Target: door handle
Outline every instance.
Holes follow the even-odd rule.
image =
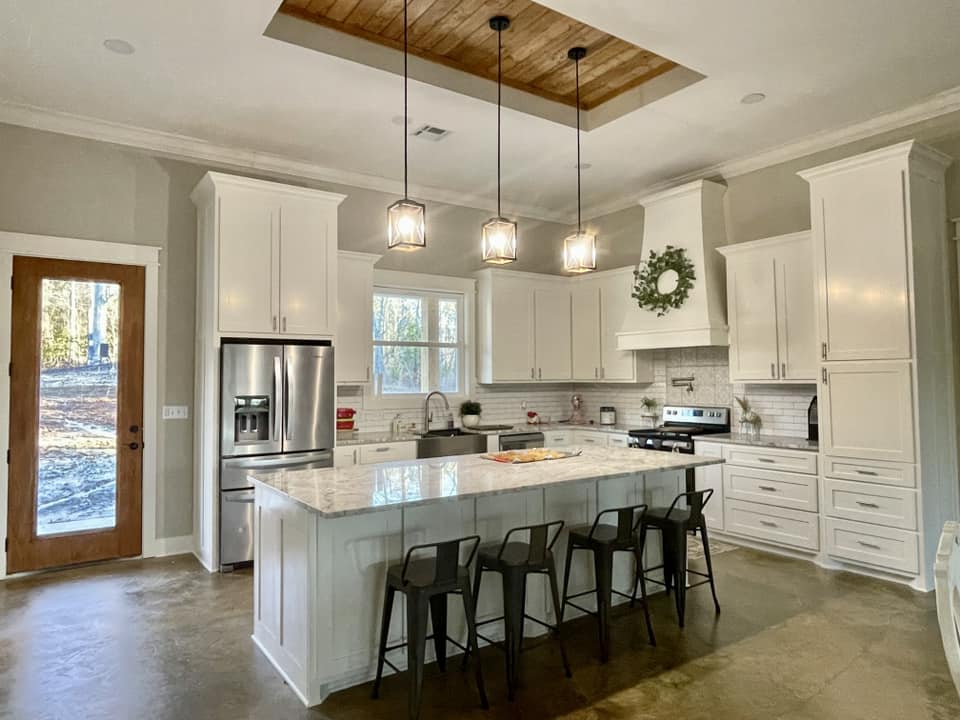
[[[787,375],[786,365],[785,363],[781,363],[781,379],[786,379]]]
[[[770,368],[771,378],[776,378],[776,364],[772,362],[770,365]]]
[[[823,360],[827,360],[827,343],[822,341],[821,346],[821,359]]]
[[[538,368],[538,379],[542,379],[542,368]]]
[[[290,377],[290,367],[289,363],[285,363],[283,378],[283,399],[284,403],[283,422],[283,434],[284,440],[289,440],[289,415],[290,395],[289,391]]]
[[[828,384],[827,374],[827,370],[825,367],[821,369],[822,384],[823,383],[824,385]]]
[[[274,357],[274,394],[273,403],[274,423],[273,440],[280,440],[281,405],[284,401],[281,382],[282,364],[282,359],[279,355]]]
[[[282,332],[287,332],[287,318],[284,316],[282,319]]]
[[[277,316],[275,315],[273,316],[272,317],[272,330],[275,331],[277,330]]]

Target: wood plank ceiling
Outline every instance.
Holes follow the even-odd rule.
[[[505,85],[571,106],[575,105],[574,63],[566,57],[569,47],[581,45],[588,49],[588,56],[581,63],[581,107],[589,110],[675,67],[675,63],[651,52],[577,21],[529,0],[409,0],[408,12],[410,52],[422,58],[478,76],[495,80],[497,67],[496,34],[487,24],[491,17],[502,13],[511,19],[511,27],[503,33],[503,80]],[[403,30],[403,0],[284,0],[279,12],[393,48],[402,48]]]

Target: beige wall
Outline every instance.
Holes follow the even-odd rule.
[[[160,404],[192,405],[195,272],[195,211],[188,194],[207,168],[187,163],[154,158],[101,143],[0,124],[0,230],[161,246],[161,309]],[[725,200],[729,242],[739,242],[809,228],[809,206],[806,183],[794,174],[798,170],[915,136],[960,159],[960,113],[784,164],[729,179]],[[428,249],[420,254],[386,254],[377,267],[466,277],[482,266],[477,257],[479,227],[490,212],[436,203],[428,203]],[[158,537],[174,537],[192,532],[192,424],[188,421],[165,421],[160,425]],[[385,208],[396,198],[379,192],[331,184],[303,183],[348,195],[340,210],[340,248],[382,253]],[[584,223],[599,233],[599,260],[601,268],[619,267],[640,262],[643,212],[638,206]],[[520,219],[520,270],[559,273],[561,241],[568,228],[557,224]],[[960,163],[953,164],[948,173],[948,204],[951,216],[960,216]]]

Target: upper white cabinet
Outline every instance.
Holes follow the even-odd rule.
[[[535,367],[538,381],[572,381],[571,293],[569,288],[563,283],[557,287],[543,287],[534,289],[535,327]]]
[[[216,331],[222,334],[257,336],[333,336],[336,329],[337,257],[337,207],[345,196],[218,173],[208,173],[197,186],[192,196],[200,211],[200,240],[201,294],[209,293],[215,305]]]
[[[782,236],[724,247],[719,250],[727,259],[727,299],[730,330],[730,374],[732,382],[815,382],[817,368],[815,303],[813,261],[809,232]]]
[[[376,255],[342,251],[338,255],[338,292],[335,375],[337,383],[352,384],[362,384],[370,381],[373,350],[372,339],[372,300],[374,288],[374,265],[381,256]]]
[[[632,305],[632,267],[575,278],[568,278],[494,269],[478,271],[478,380],[483,383],[565,382],[570,381],[647,383],[653,380],[652,352],[617,351],[617,336]]]

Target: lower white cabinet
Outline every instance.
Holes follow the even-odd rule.
[[[599,431],[591,431],[579,430],[574,432],[573,439],[575,445],[592,446],[607,447],[607,434]]]
[[[829,516],[908,530],[917,530],[918,526],[917,494],[915,490],[876,484],[824,478],[824,495],[826,512]]]
[[[416,442],[412,441],[400,442],[365,445],[359,446],[359,464],[364,465],[403,460],[416,460],[417,452]]]
[[[826,534],[826,553],[832,557],[874,567],[881,570],[914,574],[919,572],[919,554],[918,536],[915,532],[829,517],[825,519]]]
[[[629,447],[629,437],[627,434],[615,433],[607,433],[607,447],[618,447],[625,448]]]
[[[333,453],[334,467],[336,468],[353,466],[359,463],[359,446],[353,445],[354,446],[335,447]]]
[[[564,430],[562,431],[544,431],[544,445],[548,448],[563,448],[571,445],[572,433],[569,431]]]
[[[741,467],[731,465],[724,470],[724,497],[811,512],[817,512],[818,508],[817,476]]]
[[[709,530],[724,531],[723,506],[724,502],[723,481],[723,465],[718,465],[695,468],[695,486],[697,490],[705,490],[709,489],[713,491],[704,508],[703,513]],[[718,444],[695,442],[695,454],[710,457],[722,457],[722,446]]]
[[[819,522],[817,514],[763,504],[747,502],[726,498],[724,504],[724,517],[725,532],[744,536],[780,545],[814,551],[819,549]]]

